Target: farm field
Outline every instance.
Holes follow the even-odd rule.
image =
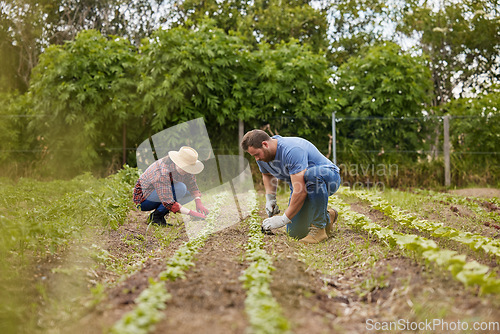
[[[284,228],[267,235],[260,232],[260,224],[264,217],[264,194],[252,192],[239,195],[235,204],[230,190],[222,190],[204,199],[211,212],[206,221],[184,221],[176,214],[168,218],[169,226],[163,228],[144,224],[148,213],[134,210],[129,203],[134,172],[126,170],[119,175],[103,180],[85,176],[71,181],[2,183],[3,192],[10,195],[2,200],[0,211],[2,234],[0,281],[4,288],[0,295],[0,329],[2,333],[273,333],[368,333],[372,332],[469,333],[498,333],[500,324],[500,204],[497,197],[476,197],[463,193],[440,193],[417,189],[409,191],[387,190],[381,193],[343,188],[329,200],[340,213],[335,235],[319,245],[304,245],[286,236]],[[279,194],[278,199],[281,208],[286,208],[287,194]]]

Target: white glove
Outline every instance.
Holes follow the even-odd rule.
[[[285,214],[281,216],[276,216],[268,218],[265,219],[262,224],[262,228],[267,231],[269,231],[272,229],[274,229],[282,227],[291,222],[291,221]]]
[[[276,195],[274,194],[266,194],[266,203],[265,210],[269,217],[271,217],[274,215],[279,213],[280,211],[278,205],[277,206]]]

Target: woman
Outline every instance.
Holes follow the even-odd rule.
[[[170,151],[167,156],[152,163],[139,178],[134,189],[133,199],[138,208],[144,211],[148,211],[155,210],[149,216],[147,222],[163,226],[167,226],[165,217],[169,212],[186,214],[198,218],[205,218],[209,211],[201,202],[201,194],[196,183],[195,174],[199,174],[204,168],[203,163],[198,160],[198,153],[193,148],[186,146],[182,146],[179,151]],[[181,206],[193,200],[193,197],[196,203],[196,212]]]

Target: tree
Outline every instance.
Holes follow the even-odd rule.
[[[331,73],[325,58],[312,52],[295,41],[272,46],[264,42],[259,45],[260,49],[252,52],[244,45],[241,37],[229,35],[206,21],[197,29],[188,29],[179,27],[165,31],[160,30],[141,49],[139,68],[142,80],[139,84],[139,92],[145,96],[139,110],[150,120],[153,133],[175,124],[199,117],[204,117],[211,133],[216,140],[216,146],[237,149],[237,143],[227,141],[228,137],[236,138],[237,123],[240,119],[245,121],[248,126],[261,126],[272,122],[274,127],[281,131],[309,135],[316,134],[324,128],[314,129],[314,118],[330,114],[332,106],[329,98],[332,88],[329,78]]]
[[[0,50],[2,69],[0,76],[0,88],[2,91],[19,90],[24,92],[29,85],[32,69],[37,63],[41,49],[48,45],[43,42],[44,28],[44,4],[33,1],[23,1],[11,0],[9,1],[3,1],[0,6]]]
[[[248,97],[251,93],[251,85],[247,77],[250,65],[248,61],[248,50],[238,36],[230,36],[207,21],[197,29],[189,29],[179,27],[168,30],[159,30],[141,47],[138,68],[141,78],[137,89],[143,96],[143,101],[139,107],[143,115],[149,119],[153,133],[175,124],[204,116],[207,123],[219,126],[234,126],[242,113],[253,113],[251,101]]]
[[[399,16],[395,18],[398,23],[398,31],[410,37],[418,36],[418,41],[424,53],[428,56],[434,82],[435,100],[433,105],[441,105],[453,99],[455,92],[460,95],[479,92],[498,81],[499,77],[500,37],[499,5],[497,1],[476,0],[456,1],[441,1],[434,7],[432,2],[425,1],[408,0],[404,4]]]
[[[414,151],[423,148],[423,140],[426,134],[421,119],[425,105],[430,102],[432,84],[429,71],[423,58],[410,55],[401,51],[400,47],[393,43],[388,42],[381,45],[374,46],[358,57],[353,57],[339,68],[338,75],[335,86],[336,93],[335,98],[342,107],[338,115],[339,119],[345,117],[355,119],[343,121],[339,127],[340,138],[345,139],[340,142],[341,151],[373,151],[382,153],[386,150],[393,151]]]
[[[500,101],[500,92],[492,92],[490,93],[484,93],[474,99],[468,98],[457,99],[446,105],[449,113],[452,117],[451,132],[451,139],[453,150],[464,154],[468,154],[476,152],[491,153],[492,157],[484,156],[493,161],[497,160],[497,166],[500,159],[498,152],[500,140],[500,112],[498,108]],[[480,155],[477,159],[483,158]]]
[[[35,137],[44,138],[43,143],[32,142],[33,147],[43,145],[43,149],[47,154],[45,160],[70,168],[88,170],[92,168],[109,167],[112,162],[119,165],[123,127],[128,124],[130,128],[140,132],[140,128],[131,126],[141,122],[133,110],[136,88],[135,77],[136,51],[127,40],[119,38],[106,38],[94,30],[80,32],[73,42],[68,42],[61,46],[54,45],[48,48],[40,58],[40,62],[35,69],[29,93],[32,97],[34,107],[32,113],[43,117],[30,123]]]
[[[283,135],[297,135],[305,137],[320,145],[320,149],[327,149],[328,137],[331,128],[330,123],[331,113],[339,107],[331,98],[333,91],[333,86],[330,81],[333,74],[325,57],[312,52],[309,48],[303,46],[293,40],[287,43],[282,42],[273,48],[268,44],[261,43],[259,50],[252,53],[252,62],[257,63],[257,71],[252,78],[256,83],[253,89],[252,101],[258,113],[253,120],[246,117],[254,127],[260,127],[266,124],[270,124],[272,129]]]
[[[356,56],[364,49],[372,45],[378,41],[389,38],[389,36],[383,36],[384,31],[390,26],[390,19],[388,6],[386,1],[372,0],[335,0],[331,1],[327,1],[327,12],[330,25],[329,34],[331,53],[331,60],[334,66],[338,67],[344,63],[352,56]]]
[[[26,0],[4,0],[0,5],[0,62],[2,69],[0,76],[0,91],[19,90],[23,92],[28,89],[32,70],[37,64],[39,55],[50,45],[61,45],[68,41],[73,40],[80,31],[90,29],[95,30],[106,36],[115,36],[126,37],[137,45],[156,28],[158,24],[153,15],[156,9],[151,1],[145,0],[124,1],[120,0],[44,0],[40,1]],[[157,1],[158,6],[163,1]]]
[[[273,45],[277,45],[281,42],[290,42],[293,38],[302,44],[306,43],[310,45],[315,52],[325,52],[329,46],[326,33],[328,25],[326,17],[326,10],[313,8],[311,0],[259,0],[255,1],[237,0],[224,1],[208,0],[185,0],[183,1],[174,1],[174,6],[167,21],[171,22],[172,26],[197,27],[207,18],[214,20],[214,25],[227,33],[231,31],[240,33],[247,43],[255,47],[260,41]]]

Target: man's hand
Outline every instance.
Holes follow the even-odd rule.
[[[262,228],[266,231],[271,231],[269,230],[274,229],[282,227],[291,222],[291,221],[285,214],[281,216],[276,216],[268,218],[265,219],[262,224]]]
[[[265,205],[266,212],[270,218],[271,217],[274,215],[279,213],[280,211],[278,205],[277,206],[276,195],[274,194],[266,194],[266,207]]]
[[[196,208],[196,210],[200,213],[205,214],[203,215],[207,215],[209,214],[209,210],[203,205],[200,198],[195,198]]]

